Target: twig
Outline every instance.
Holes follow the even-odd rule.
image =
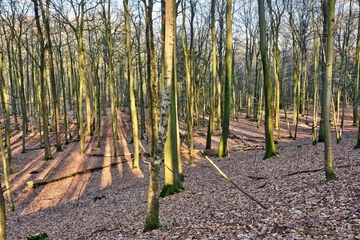
[[[355,210],[348,216],[346,220],[347,220],[348,223],[350,220],[355,214],[359,209],[360,207],[360,203],[359,203]]]
[[[231,183],[245,195],[252,200],[262,207],[262,208],[267,209],[268,209],[267,207],[258,200],[252,196],[244,190],[241,188],[234,182],[224,173],[220,170],[218,166],[209,158],[206,155],[206,158],[217,170],[220,174],[221,175],[227,180]]]
[[[298,174],[306,173],[310,173],[317,172],[324,170],[324,168],[319,169],[307,170],[303,170],[295,172],[294,172],[284,175],[285,176],[290,176]]]

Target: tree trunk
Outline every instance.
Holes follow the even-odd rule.
[[[353,93],[353,125],[360,125],[359,122],[358,107],[359,99],[358,101],[359,95],[359,89],[360,69],[360,21],[358,21],[357,35],[356,50],[356,75],[354,80]],[[359,12],[359,16],[358,16],[360,20],[360,10]]]
[[[111,20],[111,11],[110,7],[111,1],[107,1],[107,10],[103,5],[103,12],[105,24],[105,28],[107,43],[108,58],[107,60],[108,64],[107,75],[108,73],[109,89],[110,92],[109,97],[110,99],[111,117],[112,135],[114,156],[119,156],[118,132],[118,119],[117,117],[118,111],[116,103],[115,82],[114,72],[113,53],[113,40],[111,27],[112,29]]]
[[[324,20],[327,26],[326,37],[326,44],[325,48],[326,60],[325,70],[324,93],[324,105],[325,109],[323,109],[324,113],[325,146],[325,173],[327,181],[335,179],[336,176],[334,170],[332,156],[332,148],[331,125],[331,121],[330,112],[331,104],[332,72],[334,44],[334,29],[335,21],[334,17],[335,9],[335,0],[325,0],[325,12]]]
[[[144,231],[155,229],[159,227],[159,212],[158,189],[158,178],[159,170],[157,166],[164,158],[164,147],[167,136],[167,132],[170,109],[171,102],[170,104],[172,85],[173,68],[175,37],[174,27],[176,18],[175,11],[175,0],[164,0],[163,17],[163,22],[165,31],[164,40],[164,50],[163,63],[165,72],[164,73],[164,90],[162,93],[161,106],[160,111],[161,111],[158,131],[158,138],[155,144],[154,160],[153,161],[151,171],[151,184],[149,187],[148,206]]]
[[[217,153],[218,157],[225,157],[227,154],[227,143],[229,131],[230,117],[231,103],[231,99],[232,65],[232,57],[233,51],[232,40],[233,42],[232,33],[232,18],[231,20],[232,12],[232,0],[227,0],[226,21],[226,71],[225,75],[224,94],[224,105],[222,125],[222,133]]]
[[[318,74],[319,54],[319,46],[320,42],[319,35],[315,18],[315,0],[312,0],[312,22],[314,38],[313,42],[314,46],[314,51],[313,70],[314,74],[313,79],[313,112],[312,133],[312,141],[313,145],[317,145],[317,124],[318,104]]]
[[[193,154],[194,142],[193,135],[194,119],[193,121],[194,113],[194,77],[193,60],[194,62],[193,55],[193,38],[194,32],[193,24],[195,13],[194,3],[190,0],[191,15],[190,20],[190,46],[188,50],[187,42],[186,38],[185,21],[185,12],[186,6],[183,0],[182,19],[182,33],[181,38],[185,61],[186,81],[186,109],[187,115],[186,113],[187,131],[187,141],[189,152],[189,161],[191,165],[194,164],[194,158]]]
[[[126,38],[127,60],[128,76],[129,86],[130,106],[130,110],[132,126],[132,135],[134,147],[134,157],[133,168],[135,169],[139,168],[139,149],[138,126],[138,121],[137,116],[136,101],[134,93],[134,80],[132,64],[131,43],[131,38],[130,33],[131,35],[130,22],[130,11],[128,7],[128,0],[124,0],[123,2],[124,4],[124,8],[126,12],[125,17]]]
[[[212,0],[211,5],[211,33],[212,41],[212,70],[210,90],[211,95],[210,98],[210,108],[209,121],[207,135],[206,145],[206,149],[211,149],[211,137],[213,133],[214,129],[215,111],[216,91],[216,87],[217,65],[217,59],[216,40],[216,36],[215,15],[215,8],[216,0]]]
[[[143,0],[146,10],[146,15],[145,19],[146,27],[146,38],[147,60],[147,83],[148,105],[148,129],[150,137],[150,153],[149,151],[150,156],[153,156],[155,149],[154,150],[156,140],[158,137],[158,86],[156,72],[156,64],[154,44],[154,37],[152,21],[153,21],[152,17],[153,7],[153,0],[148,0],[148,4],[145,3],[145,0]]]
[[[261,59],[263,67],[264,82],[265,100],[265,142],[266,140],[265,149],[265,154],[263,159],[266,159],[276,155],[277,153],[273,133],[273,109],[272,111],[273,103],[273,96],[271,78],[270,67],[268,63],[267,49],[266,34],[266,30],[265,11],[264,0],[258,0],[259,8],[259,13],[260,35],[260,47]]]
[[[48,128],[49,124],[48,116],[47,101],[45,90],[46,78],[46,70],[45,53],[46,49],[45,48],[44,39],[42,34],[42,30],[40,24],[40,19],[38,11],[38,4],[37,0],[33,0],[34,5],[35,19],[38,33],[37,34],[39,42],[40,48],[40,87],[41,103],[42,109],[43,131],[44,141],[45,153],[44,160],[49,160],[53,159],[53,158],[50,147],[49,132]]]
[[[9,168],[8,170],[5,154],[3,142],[2,127],[0,123],[0,147],[2,158],[3,169],[4,175],[4,179],[5,185],[7,189],[7,195],[9,203],[10,210],[11,212],[15,211],[14,203],[12,197],[9,177],[8,174]],[[1,236],[3,236],[5,231],[5,225],[4,227],[6,217],[5,214],[5,204],[3,195],[3,191],[0,183],[0,239],[2,239]],[[8,106],[8,102],[7,98],[4,84],[3,71],[3,52],[0,52],[0,79],[1,101],[4,103],[2,104]],[[5,117],[6,115],[6,109],[8,109],[8,107],[4,107],[5,113]],[[6,130],[5,133],[6,135]]]
[[[46,0],[46,8],[45,10],[42,1],[39,1],[39,5],[42,13],[43,22],[45,29],[45,35],[47,40],[47,44],[46,49],[47,47],[49,69],[50,79],[50,85],[53,103],[54,111],[55,124],[56,142],[56,148],[57,152],[63,151],[62,150],[60,136],[59,112],[59,101],[56,90],[57,86],[55,79],[55,70],[54,66],[53,53],[52,40],[50,34],[50,0]]]
[[[168,123],[166,135],[166,141],[164,147],[164,157],[165,169],[164,186],[159,196],[164,197],[170,195],[176,192],[180,192],[183,188],[182,184],[183,178],[182,171],[182,167],[179,130],[177,100],[177,59],[176,52],[177,54],[176,45],[174,41],[173,49],[171,79],[170,107],[170,111],[168,119]],[[175,4],[173,12],[174,14],[173,22],[172,26],[173,38],[176,39],[176,15],[177,9]],[[167,76],[166,63],[164,65],[164,78]],[[164,52],[164,58],[166,58],[165,50]],[[164,83],[164,88],[166,85],[166,80]],[[165,35],[167,30],[165,29]],[[165,48],[167,47],[165,44]]]

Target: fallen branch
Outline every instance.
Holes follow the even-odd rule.
[[[89,173],[109,167],[115,166],[121,163],[124,163],[128,161],[117,161],[119,162],[115,162],[108,165],[95,167],[93,168],[87,169],[69,174],[58,178],[47,180],[43,180],[29,181],[27,182],[28,188],[35,188],[40,186],[45,185],[49,183],[60,181],[68,178],[75,177],[75,176]]]
[[[250,176],[246,176],[251,179],[257,180],[268,179],[265,177],[257,176],[253,176],[249,175]]]
[[[253,201],[255,202],[263,208],[266,209],[268,208],[264,205],[258,200],[252,196],[244,190],[241,188],[234,182],[224,173],[220,170],[216,164],[208,157],[206,155],[206,158],[217,170],[220,174],[221,175],[227,180],[231,183],[245,195]]]
[[[346,220],[347,220],[348,223],[351,219],[359,209],[360,207],[360,203],[359,203],[355,210],[348,216]]]
[[[300,229],[299,232],[307,235],[317,236],[315,235],[328,236],[332,236],[336,234],[334,232],[322,231],[318,230],[306,229]]]
[[[238,136],[233,133],[230,131],[229,133],[229,137],[233,137],[240,140],[248,147],[252,146],[244,140],[241,136]]]
[[[324,171],[324,168],[319,168],[321,169],[317,169],[303,170],[291,173],[284,175],[285,176],[290,176],[298,174],[309,173],[319,172],[320,171]],[[360,163],[356,164],[352,164],[342,165],[336,166],[336,168],[345,168],[359,166],[360,164]]]
[[[312,173],[322,171],[325,169],[323,168],[319,169],[307,170],[303,170],[291,173],[284,175],[285,176],[292,176],[298,174],[308,173]]]

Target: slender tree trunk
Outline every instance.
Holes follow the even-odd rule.
[[[140,37],[142,29],[141,27],[141,23],[139,21],[139,24],[136,35],[137,40],[137,44],[138,64],[138,69],[139,85],[138,89],[139,93],[140,114],[140,137],[142,141],[144,139],[145,125],[145,115],[144,98],[144,94],[143,87],[144,83],[143,78],[143,68],[141,50],[141,41]],[[140,11],[140,5],[139,7],[139,13]]]
[[[3,77],[3,54],[1,51],[0,68],[0,75],[1,73],[0,80],[0,84],[1,98],[3,103],[3,107],[5,116],[5,143],[7,150],[7,157],[10,169],[10,174],[12,174],[16,173],[16,170],[12,160],[12,155],[11,144],[10,139],[11,141],[11,129],[10,114],[9,105],[10,105],[8,93],[5,86],[5,81]],[[9,66],[11,65],[11,61],[9,58]],[[10,71],[9,74],[11,74]]]
[[[264,81],[265,101],[265,139],[266,143],[265,148],[265,154],[263,159],[266,159],[276,155],[277,153],[274,140],[273,131],[273,109],[272,111],[273,103],[273,96],[271,78],[270,71],[270,67],[268,63],[266,33],[265,8],[264,4],[264,0],[258,0],[259,8],[260,35],[260,49],[261,57],[263,68]]]
[[[148,0],[148,4],[145,3],[145,0],[143,0],[144,4],[146,8],[146,15],[145,19],[146,27],[146,46],[147,52],[147,83],[148,105],[148,126],[150,138],[150,156],[153,156],[155,149],[154,150],[156,140],[158,137],[158,86],[156,72],[156,64],[154,44],[154,38],[152,21],[153,4],[153,0]]]
[[[190,22],[190,46],[188,50],[187,42],[186,38],[185,21],[185,12],[186,6],[183,0],[182,19],[182,33],[181,38],[185,61],[186,81],[186,109],[187,115],[186,113],[187,131],[187,141],[189,152],[189,161],[191,165],[194,164],[193,148],[194,148],[193,130],[194,120],[193,121],[194,113],[193,109],[194,105],[194,82],[193,55],[193,23],[195,15],[195,9],[192,0],[190,0],[191,15]]]
[[[111,116],[112,136],[114,156],[119,156],[118,135],[118,119],[117,117],[118,111],[116,103],[115,82],[114,72],[113,53],[113,43],[111,19],[111,11],[110,7],[111,1],[107,1],[107,8],[105,11],[105,6],[103,6],[103,13],[105,21],[105,27],[107,43],[108,58],[107,60],[108,64],[107,75],[108,73],[109,89],[110,93],[109,96],[110,100]]]
[[[24,87],[25,89],[24,83],[25,79],[24,78],[23,67],[24,69],[23,62],[22,49],[21,38],[21,34],[18,38],[17,43],[18,65],[15,64],[15,65],[17,69],[17,73],[20,89],[19,88],[20,102],[20,106],[22,118],[22,153],[26,153],[26,147],[25,145],[27,132],[28,130],[28,126],[26,106],[25,92]],[[22,29],[20,25],[20,34],[22,31]]]
[[[139,149],[138,126],[138,121],[137,116],[136,101],[134,93],[134,80],[132,63],[131,44],[131,38],[130,33],[131,35],[130,22],[130,11],[128,7],[128,0],[124,0],[123,2],[124,4],[124,8],[126,12],[125,17],[126,38],[127,58],[127,62],[129,87],[130,103],[130,110],[132,126],[132,133],[134,148],[134,158],[133,167],[134,169],[139,168]]]
[[[331,121],[330,112],[331,104],[332,72],[334,44],[335,7],[335,0],[325,0],[324,4],[326,9],[324,18],[327,24],[325,53],[326,57],[325,73],[324,90],[324,105],[325,109],[323,109],[324,113],[325,146],[325,173],[327,181],[335,179],[336,176],[334,171],[332,153]]]
[[[359,89],[360,69],[360,21],[358,21],[357,35],[356,50],[356,73],[354,81],[353,90],[353,125],[355,125],[360,126],[359,121],[358,109],[359,99],[358,101],[359,95]],[[359,12],[359,20],[360,18],[360,10]]]
[[[15,211],[15,208],[14,203],[12,197],[9,177],[8,174],[9,168],[8,170],[7,161],[5,155],[4,147],[3,142],[2,127],[0,123],[0,147],[2,158],[5,185],[7,189],[7,196],[9,203],[10,210],[11,212]],[[0,82],[1,100],[3,103],[3,107],[5,104],[4,112],[5,110],[5,116],[9,114],[7,114],[8,106],[8,101],[5,89],[5,87],[3,75],[3,54],[4,53],[0,52]],[[0,184],[0,235],[0,239],[2,239],[1,236],[5,234],[5,226],[4,226],[6,218],[5,213],[5,204],[3,195],[3,191]],[[6,130],[5,133],[6,135]]]
[[[210,101],[210,109],[209,120],[207,136],[206,145],[206,149],[211,149],[211,137],[214,131],[215,110],[216,92],[216,87],[217,65],[217,57],[216,40],[216,36],[215,15],[215,8],[216,0],[212,0],[211,5],[211,25],[212,57],[212,73],[211,77],[210,94],[211,92]]]
[[[232,13],[232,0],[227,0],[226,21],[226,69],[224,89],[224,105],[222,134],[221,136],[217,154],[220,157],[225,157],[227,154],[227,143],[229,131],[230,118],[231,102],[231,98],[232,64],[232,57],[233,51],[232,40],[233,42],[232,33],[232,21],[231,17]]]
[[[40,87],[41,103],[42,109],[43,131],[44,141],[45,153],[44,160],[49,160],[53,159],[53,158],[50,147],[49,134],[48,128],[49,124],[48,116],[47,101],[45,90],[46,72],[45,65],[46,67],[45,57],[45,53],[46,49],[45,48],[44,39],[42,34],[42,30],[40,24],[40,20],[37,0],[33,0],[34,5],[35,19],[38,33],[37,34],[40,45],[40,67],[39,65],[40,71]]]
[[[313,43],[314,41],[314,51],[313,70],[314,74],[313,79],[313,112],[312,133],[312,140],[313,146],[317,144],[317,128],[318,100],[318,74],[319,54],[319,48],[320,40],[317,26],[315,18],[315,0],[312,0],[312,23],[314,38]]]
[[[50,34],[50,0],[46,0],[46,8],[45,10],[42,1],[39,1],[39,4],[42,14],[43,21],[45,29],[45,34],[47,41],[47,48],[49,69],[50,79],[50,85],[53,103],[54,111],[55,124],[56,142],[56,148],[57,152],[63,151],[62,150],[60,136],[59,112],[59,101],[56,90],[57,86],[55,78],[55,70],[54,66],[53,53],[52,40]]]

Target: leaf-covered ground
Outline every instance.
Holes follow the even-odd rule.
[[[39,149],[39,137],[35,128],[27,137],[26,145],[29,150],[21,155],[21,132],[14,131],[12,140],[14,162],[18,172],[11,176],[11,188],[16,208],[15,212],[7,212],[7,239],[24,239],[29,235],[46,233],[49,239],[360,239],[360,150],[354,150],[357,134],[357,127],[352,126],[351,118],[347,115],[341,143],[337,145],[334,136],[333,155],[337,179],[330,182],[325,182],[324,165],[324,148],[322,143],[312,147],[311,134],[311,124],[307,125],[302,117],[296,141],[287,137],[286,124],[282,125],[282,139],[276,144],[279,155],[270,159],[262,161],[264,150],[263,125],[258,130],[255,123],[241,116],[238,121],[231,121],[229,144],[229,157],[219,159],[214,156],[215,151],[204,151],[206,134],[206,127],[201,126],[195,129],[196,166],[189,166],[186,144],[182,142],[183,152],[183,172],[185,176],[184,191],[160,200],[160,214],[161,228],[147,233],[142,233],[147,207],[147,198],[149,174],[145,161],[150,161],[143,154],[139,170],[132,170],[131,165],[131,127],[128,114],[124,113],[119,114],[120,120],[119,128],[120,136],[119,143],[122,155],[117,160],[112,155],[111,129],[109,112],[103,119],[101,138],[101,148],[96,148],[97,136],[86,138],[86,154],[78,155],[78,141],[74,140],[63,146],[63,152],[53,152],[54,160],[42,161],[43,149]],[[87,169],[110,165],[116,162],[121,163],[88,173],[79,175],[32,189],[28,188],[27,181],[49,180]],[[229,182],[225,180],[204,157],[209,156],[233,181],[263,203],[268,209],[262,208],[243,194]],[[219,139],[220,130],[214,133],[212,149],[216,149]],[[144,139],[141,146],[142,154],[148,152],[149,143]],[[181,122],[181,132],[185,133],[186,126]]]

